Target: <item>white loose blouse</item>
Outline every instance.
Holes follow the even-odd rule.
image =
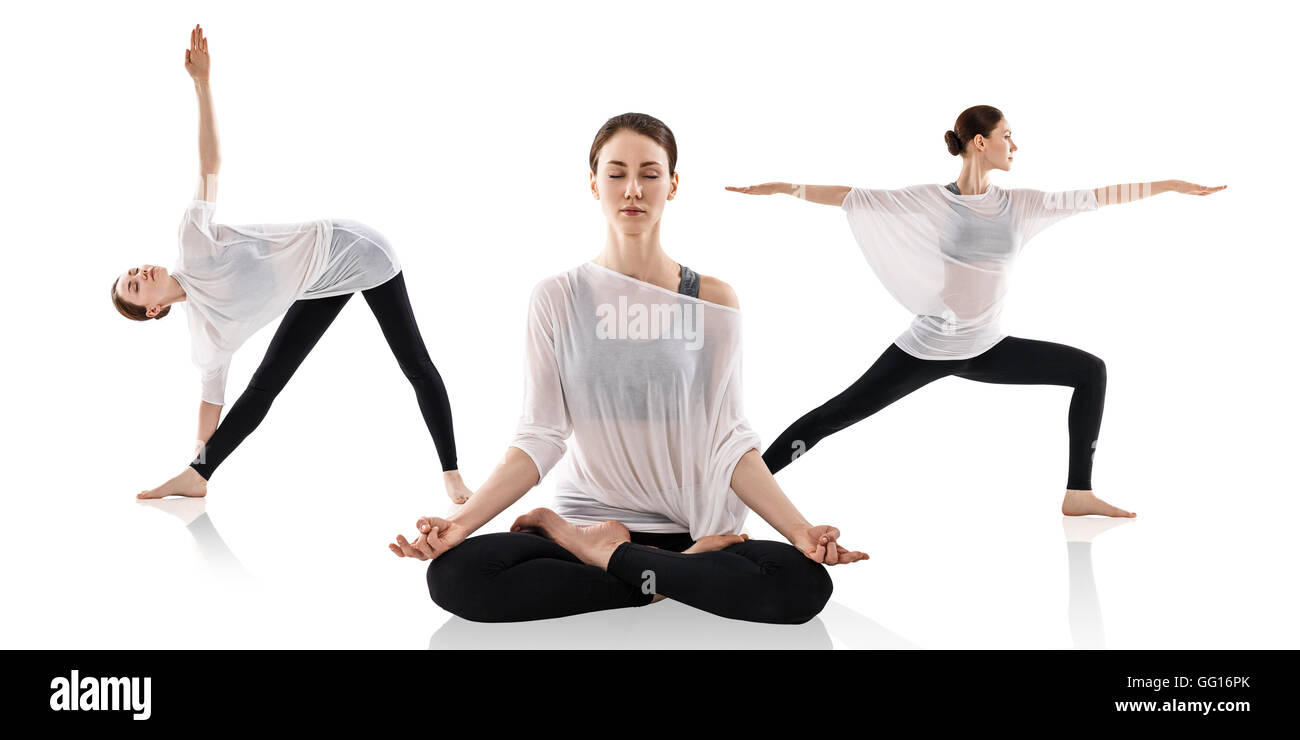
[[[585,525],[613,519],[642,532],[689,532],[692,538],[738,532],[748,511],[729,485],[735,466],[747,451],[760,449],[760,441],[743,414],[741,380],[741,315],[738,310],[671,291],[589,262],[536,284],[528,308],[523,411],[512,444],[534,461],[541,479],[563,459],[557,475],[554,509],[568,521]]]
[[[959,195],[938,184],[923,184],[895,190],[852,188],[841,204],[853,234],[872,269],[893,297],[915,316],[911,326],[894,341],[901,349],[921,359],[946,360],[966,359],[982,353],[1007,336],[1000,325],[1010,267],[1023,246],[1044,228],[1070,215],[1100,207],[1093,189],[1048,192],[1026,189],[1002,189],[990,184],[985,194]]]
[[[382,237],[358,222],[326,219],[297,223],[232,226],[213,222],[214,201],[191,200],[178,229],[179,255],[171,274],[186,292],[185,305],[191,337],[191,358],[201,373],[201,399],[222,406],[231,356],[248,338],[299,299],[323,298],[375,287],[401,271],[395,253]]]

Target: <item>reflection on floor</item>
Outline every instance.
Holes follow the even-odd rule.
[[[833,649],[832,636],[849,649],[918,649],[917,645],[867,617],[832,600],[818,617],[803,625],[768,625],[721,618],[669,599],[646,607],[621,609],[548,620],[511,623],[479,623],[452,616],[430,637],[428,649],[748,649],[757,647],[781,649]],[[1135,520],[1094,517],[1062,517],[1068,560],[1069,595],[1068,620],[1075,649],[1105,649],[1104,624],[1092,567],[1092,544],[1101,534]],[[180,519],[191,533],[204,563],[216,574],[238,580],[252,580],[249,573],[225,544],[206,512],[205,498],[172,498],[139,502]]]
[[[194,539],[202,560],[215,573],[223,576],[240,579],[251,579],[250,575],[224,542],[206,512],[206,498],[168,498],[166,499],[140,500],[139,504],[161,511],[176,517],[184,523]]]

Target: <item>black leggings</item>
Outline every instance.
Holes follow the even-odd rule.
[[[470,537],[428,564],[427,581],[431,597],[439,607],[464,619],[482,622],[509,622],[554,618],[595,611],[648,605],[657,593],[721,617],[766,623],[801,624],[819,614],[832,593],[832,581],[824,566],[809,559],[791,544],[753,539],[714,552],[681,554],[693,543],[689,535],[632,532],[632,542],[621,544],[611,557],[607,571],[585,563],[556,542],[531,532],[501,532]]]
[[[348,293],[324,298],[297,300],[288,309],[247,387],[230,409],[199,455],[190,465],[205,479],[209,479],[218,466],[264,419],[275,399],[352,295]],[[431,360],[418,328],[400,271],[396,276],[376,287],[361,291],[375,316],[401,369],[413,386],[421,412],[431,435],[444,471],[455,470],[457,466],[450,402],[440,374]]]
[[[934,380],[951,375],[982,382],[1006,384],[1048,384],[1074,387],[1068,415],[1069,447],[1069,470],[1066,489],[1091,490],[1092,463],[1102,418],[1106,383],[1105,362],[1092,354],[1061,344],[1008,336],[978,356],[962,360],[927,360],[916,358],[892,343],[865,374],[847,389],[790,425],[762,454],[770,471],[775,474],[828,436],[854,424]]]

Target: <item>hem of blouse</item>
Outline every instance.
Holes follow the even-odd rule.
[[[649,529],[645,527],[668,526],[670,525],[656,525],[652,523],[638,523],[634,525],[619,521],[630,529],[628,530],[650,534],[690,534],[690,529],[663,530],[659,529]],[[611,519],[601,519],[576,515],[566,515],[559,512],[555,512],[569,523],[584,525],[600,524]],[[675,523],[671,526],[682,526]]]
[[[603,266],[589,260],[583,264],[592,266],[636,283],[643,286],[672,295],[681,297],[724,310],[737,313],[741,313],[739,309],[734,308],[663,288],[663,287],[629,276],[617,271]]]
[[[998,340],[986,348],[972,354],[956,357],[933,358],[929,357],[924,357],[913,352],[899,343],[899,339],[894,340],[893,344],[906,353],[914,358],[926,361],[958,361],[978,357],[991,349],[1010,335],[1004,333]]]

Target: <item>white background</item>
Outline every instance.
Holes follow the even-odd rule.
[[[1274,3],[463,3],[49,3],[6,9],[0,33],[6,295],[0,573],[2,647],[76,648],[775,645],[1058,648],[1295,648],[1296,472],[1294,179],[1299,142],[1291,32]],[[205,509],[219,536],[186,530],[196,504],[139,505],[133,496],[179,472],[190,461],[199,397],[182,309],[164,321],[132,324],[112,311],[105,287],[129,265],[175,262],[177,226],[197,176],[195,95],[182,61],[195,22],[207,30],[223,163],[217,220],[233,224],[352,217],[381,229],[398,249],[423,335],[451,393],[461,469],[475,487],[504,452],[520,410],[525,304],[535,282],[598,254],[605,224],[588,190],[587,150],[601,122],[624,111],[648,112],[669,124],[679,140],[680,195],[668,207],[661,237],[669,256],[735,287],[745,314],[745,409],[766,445],[790,422],[857,379],[910,320],[875,281],[838,210],[785,197],[743,197],[722,187],[773,180],[880,187],[949,182],[960,172],[942,137],[965,107],[990,103],[1006,113],[1020,151],[997,185],[1054,190],[1177,178],[1229,189],[1205,198],[1171,194],[1075,216],[1039,235],[1020,258],[1004,327],[1012,334],[1075,345],[1105,359],[1110,382],[1094,478],[1097,494],[1140,515],[1100,536],[1061,518],[1069,389],[940,381],[825,442],[777,478],[808,519],[841,527],[844,544],[871,553],[870,562],[832,568],[836,591],[824,615],[804,627],[739,626],[674,603],[531,625],[458,625],[428,599],[422,565],[393,557],[385,545],[422,515],[446,511],[437,460],[412,395],[362,298],[354,297],[252,436],[214,475]],[[231,368],[228,402],[237,398],[275,329],[271,323],[241,348]],[[550,479],[481,531],[504,530],[518,513],[550,502]],[[1071,571],[1066,539],[1098,538]],[[754,536],[778,536],[751,515]]]

